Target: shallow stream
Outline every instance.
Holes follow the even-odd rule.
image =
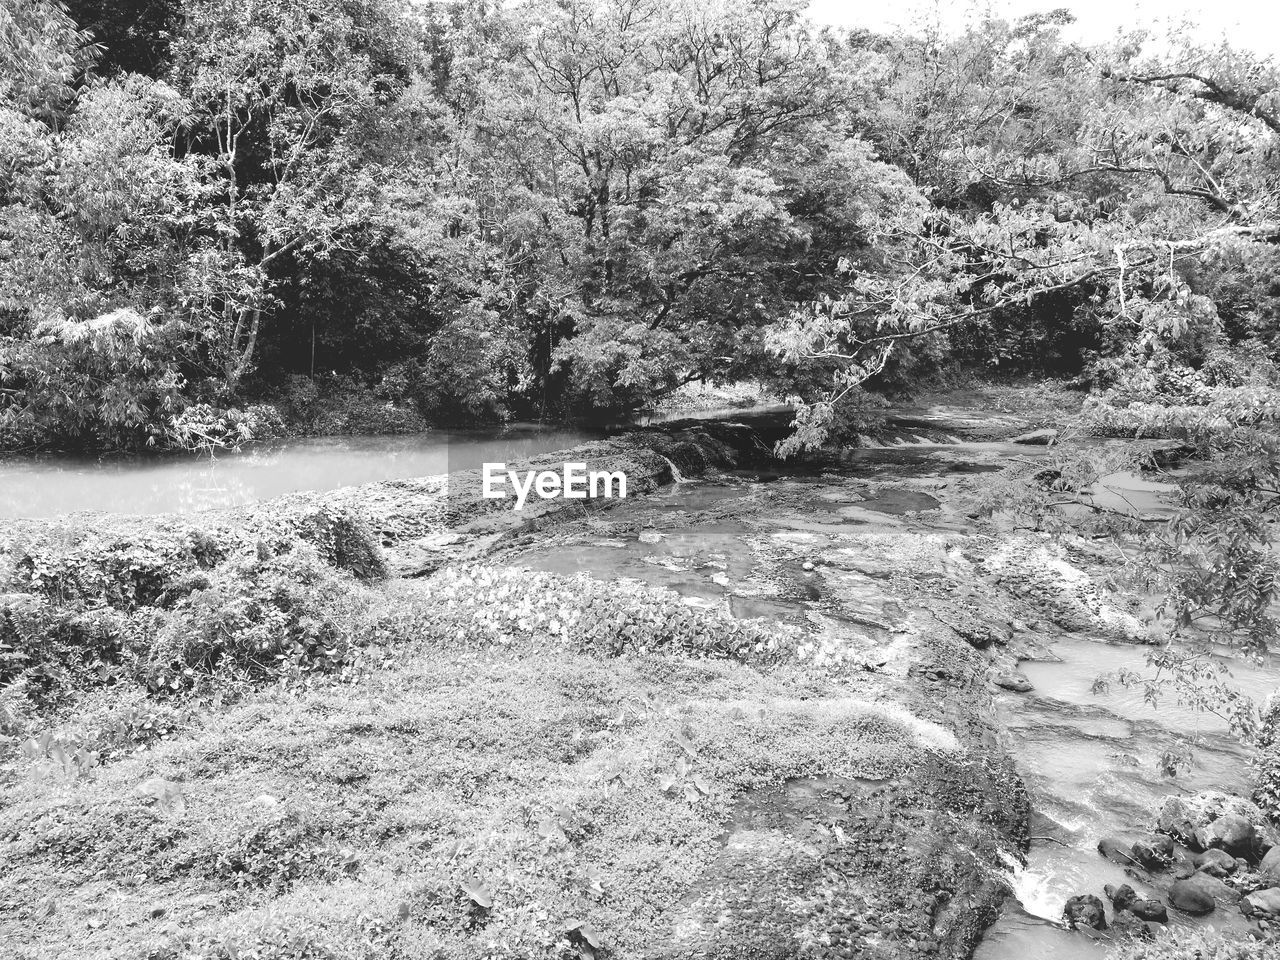
[[[998,706],[1013,755],[1032,795],[1034,839],[1026,866],[1010,863],[1010,880],[1015,893],[977,951],[977,960],[1098,960],[1111,945],[1060,926],[1063,904],[1072,895],[1089,892],[1104,899],[1104,885],[1128,883],[1147,895],[1163,897],[1096,852],[1102,836],[1147,834],[1163,796],[1209,789],[1247,793],[1247,756],[1221,720],[1167,699],[1154,708],[1138,690],[1114,682],[1101,688],[1094,681],[1123,669],[1142,670],[1147,648],[1064,633],[1053,639],[1051,659],[1020,664],[1035,688],[1029,694],[1000,694]],[[1027,455],[1027,449],[996,443],[912,444],[860,451],[826,474],[805,476],[747,474],[680,483],[651,498],[622,505],[609,513],[610,521],[630,526],[627,536],[606,533],[586,544],[535,546],[510,562],[562,574],[585,572],[603,579],[626,577],[678,591],[690,604],[719,607],[739,617],[760,617],[813,626],[832,620],[822,614],[821,580],[800,567],[782,569],[782,596],[759,597],[760,539],[901,527],[963,529],[963,520],[937,512],[938,500],[927,492],[894,484],[945,485],[954,477],[997,469],[1010,454]],[[879,584],[867,581],[863,613],[841,618],[841,627],[872,641],[887,639]],[[1137,477],[1115,476],[1111,497],[1151,515],[1167,512],[1162,490]],[[1280,661],[1257,666],[1231,660],[1230,672],[1243,691],[1261,699],[1276,687]],[[1244,929],[1238,910],[1225,907],[1201,920],[1170,912],[1173,925]],[[1160,754],[1179,743],[1189,748],[1191,768],[1168,780],[1158,769]],[[804,510],[748,510],[799,491],[810,506]],[[844,580],[840,590],[857,609],[856,585]],[[851,493],[850,478],[872,482],[871,492]]]

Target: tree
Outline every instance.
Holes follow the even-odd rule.
[[[827,285],[826,263],[868,243],[876,222],[910,187],[849,133],[850,115],[864,85],[854,65],[837,63],[830,39],[813,33],[794,2],[763,0],[709,6],[664,0],[550,2],[535,0],[506,12],[472,16],[470,42],[481,50],[476,59],[454,57],[445,100],[454,104],[460,147],[443,184],[460,214],[449,229],[481,240],[496,259],[487,284],[487,307],[527,333],[547,369],[579,402],[628,407],[683,380],[733,372],[734,364],[752,353],[761,361],[758,330],[791,304]]]
[[[253,364],[264,317],[276,306],[277,270],[289,261],[295,267],[348,245],[351,233],[370,219],[384,171],[364,146],[379,139],[387,105],[404,83],[394,72],[411,34],[400,32],[404,21],[391,6],[372,0],[352,0],[336,5],[318,0],[190,0],[181,38],[174,48],[175,74],[194,108],[185,144],[211,195],[204,228],[215,240],[194,265],[187,287],[190,305],[220,319],[208,332],[219,356],[226,385],[234,391]]]

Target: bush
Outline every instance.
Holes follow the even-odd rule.
[[[215,676],[221,681],[248,681],[315,673],[334,673],[351,664],[358,617],[368,598],[358,581],[321,561],[313,550],[301,549],[284,556],[229,565],[211,574],[198,576],[199,582],[170,611],[142,610],[129,624],[138,647],[147,651],[141,674],[150,689],[176,691]]]
[[[277,409],[271,404],[252,405],[245,408],[220,408],[205,404],[195,404],[170,418],[167,435],[169,445],[191,450],[211,452],[217,449],[235,449],[245,442],[277,438],[287,434],[284,421]]]
[[[156,324],[131,309],[120,309],[91,320],[47,320],[33,329],[30,338],[0,337],[0,446],[65,446],[87,448],[132,448],[164,444],[168,417],[185,407],[187,385],[181,365],[181,332],[173,325]]]
[[[52,700],[120,681],[137,682],[153,692],[169,694],[208,682],[248,682],[340,672],[352,665],[359,619],[369,593],[352,574],[331,565],[321,549],[300,543],[279,556],[242,558],[211,569],[192,567],[185,572],[170,571],[164,591],[145,605],[107,591],[120,605],[102,605],[102,595],[79,589],[70,596],[0,593],[0,685],[22,680],[28,699]]]
[[[390,383],[371,388],[355,376],[336,376],[318,377],[291,376],[279,404],[290,434],[321,436],[336,435],[366,435],[411,433],[425,430],[427,426],[411,397],[389,395],[389,390],[401,386],[399,377],[393,377]]]
[[[1257,751],[1253,759],[1255,784],[1254,801],[1273,823],[1280,825],[1280,694],[1272,694],[1262,709],[1255,745]]]
[[[1203,931],[1191,932],[1178,928],[1165,932],[1154,941],[1132,941],[1112,951],[1107,960],[1271,960],[1275,955],[1276,947],[1274,943],[1248,939],[1232,939]]]

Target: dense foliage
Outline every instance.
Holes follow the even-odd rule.
[[[366,411],[390,405],[401,419],[581,414],[637,408],[688,381],[754,379],[804,400],[792,450],[819,443],[859,408],[863,390],[900,386],[950,363],[1085,376],[1105,385],[1162,356],[1196,371],[1225,346],[1242,343],[1269,358],[1275,339],[1277,77],[1273,65],[1227,47],[1153,46],[1139,34],[1102,48],[1066,42],[1061,12],[1005,21],[975,14],[966,33],[844,34],[809,23],[800,0],[595,0],[410,4],[404,0],[132,0],[127,4],[15,0],[0,15],[0,430],[6,444],[113,446],[181,443],[174,421],[193,403],[218,410],[301,391],[288,377],[336,377]]]

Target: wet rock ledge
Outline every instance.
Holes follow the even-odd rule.
[[[508,536],[537,530],[558,514],[609,509],[618,500],[529,500],[518,514],[509,501],[481,498],[479,470],[450,475],[383,481],[334,490],[302,492],[244,506],[185,515],[137,516],[81,513],[51,520],[13,520],[0,527],[0,573],[8,563],[32,577],[49,563],[78,565],[77,579],[84,579],[88,566],[106,590],[139,591],[136,602],[143,603],[177,572],[209,568],[245,551],[263,556],[288,551],[298,540],[315,548],[325,560],[366,580],[427,575],[448,562],[478,558]],[[624,471],[630,496],[643,495],[672,480],[675,471],[692,477],[712,468],[733,466],[765,452],[760,437],[746,425],[722,422],[682,422],[659,428],[645,429],[508,464],[512,470],[552,469],[570,460],[585,463],[588,470]]]

